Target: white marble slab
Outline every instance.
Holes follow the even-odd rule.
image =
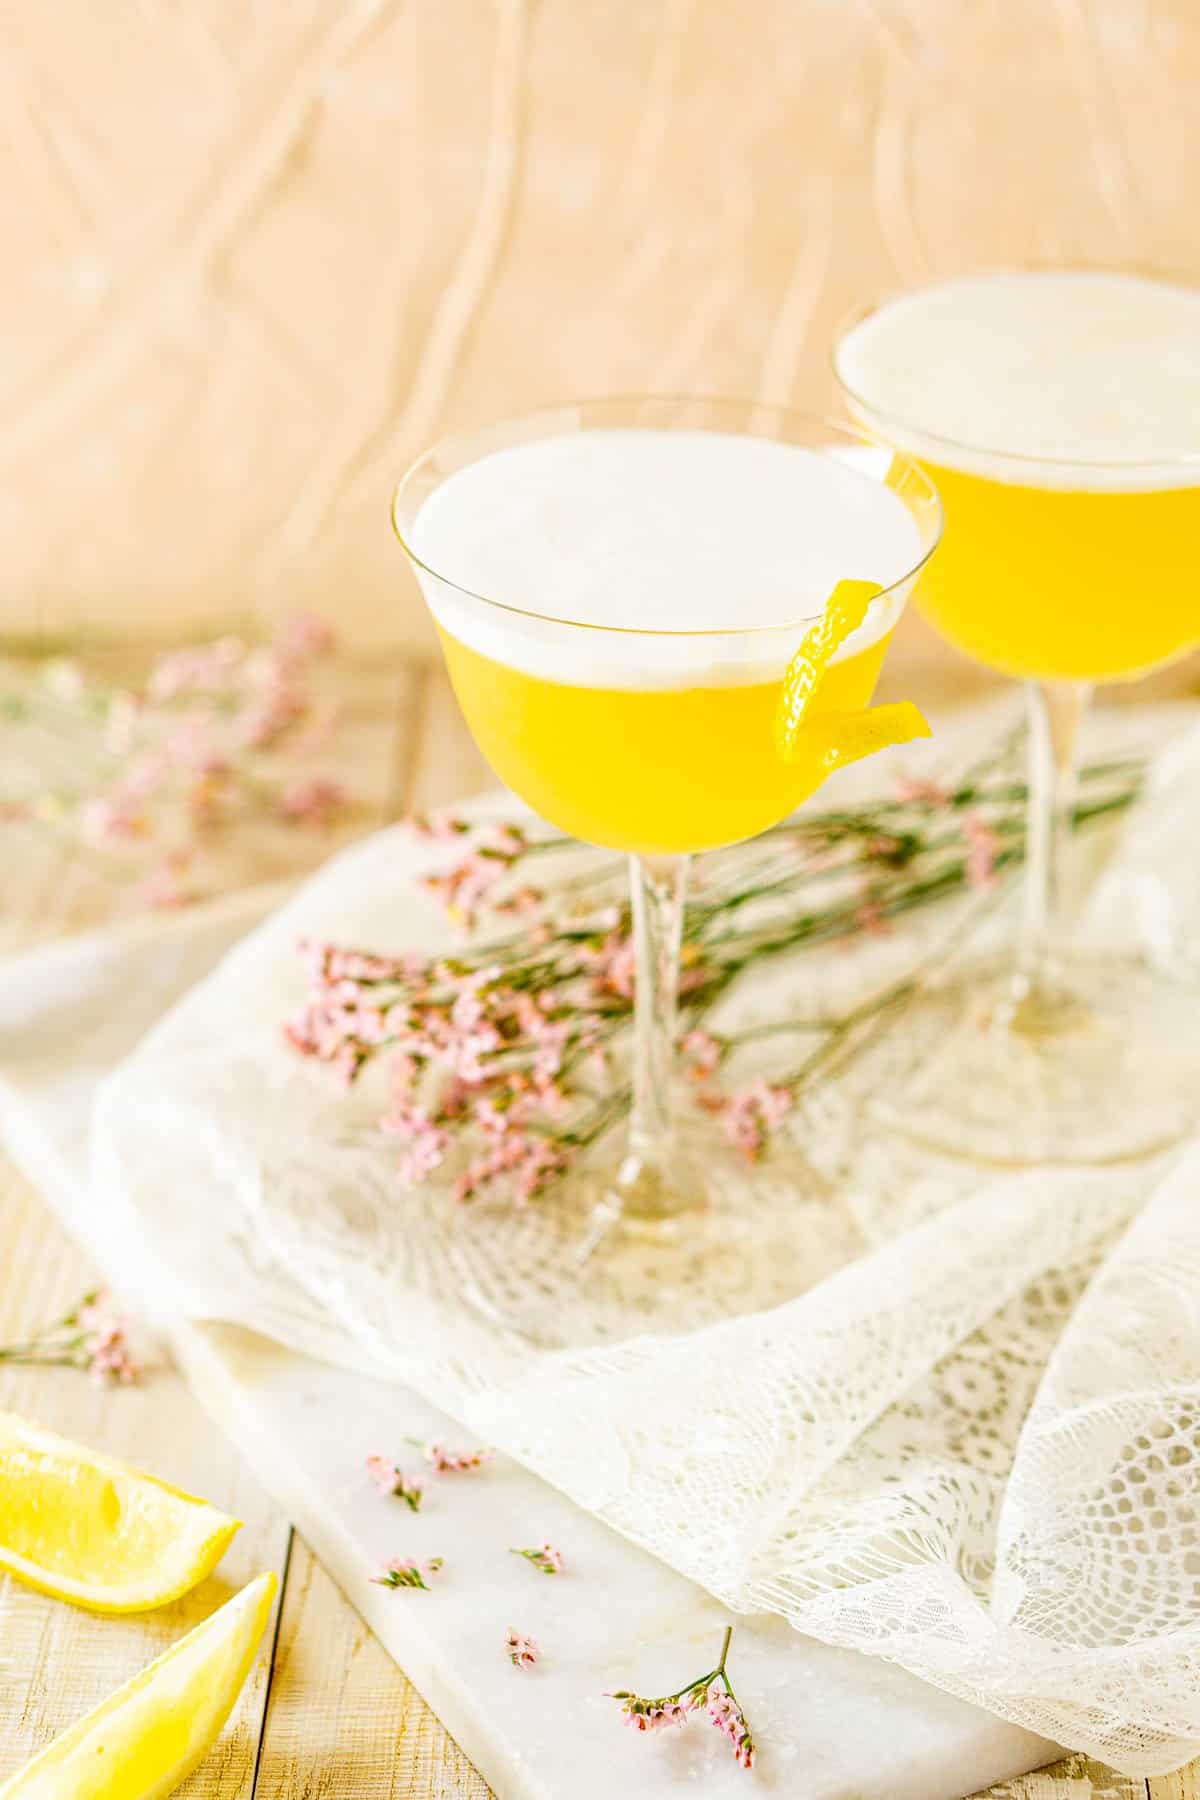
[[[367,1453],[401,1453],[405,1436],[462,1438],[456,1428],[407,1390],[311,1361],[234,1328],[159,1321],[202,1402],[234,1440],[364,1617],[504,1800],[656,1800],[691,1792],[715,1800],[749,1791],[722,1740],[702,1722],[651,1740],[624,1730],[607,1687],[672,1688],[712,1666],[727,1614],[699,1589],[628,1543],[509,1460],[499,1460],[483,1474],[432,1481],[420,1515],[375,1494],[362,1472]],[[0,1126],[14,1155],[102,1266],[117,1276],[130,1264],[109,1228],[99,1235],[87,1204],[85,1145],[93,1086],[173,998],[201,976],[275,896],[250,897],[177,920],[149,922],[50,947],[7,963],[0,986]],[[775,1619],[738,1621],[730,1670],[761,1745],[756,1789],[796,1800],[954,1800],[1052,1759],[1055,1747],[929,1687],[895,1667],[806,1640]],[[397,1554],[445,1557],[445,1575],[432,1593],[384,1590],[369,1581],[381,1559]],[[511,1544],[557,1542],[570,1565],[561,1577],[547,1579],[507,1552]],[[510,1624],[540,1640],[545,1658],[533,1672],[515,1672],[503,1655],[502,1638]],[[140,1299],[153,1315],[153,1281]]]

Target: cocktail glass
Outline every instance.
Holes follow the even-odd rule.
[[[947,513],[944,544],[920,587],[919,608],[951,643],[988,667],[1024,681],[1028,716],[1028,814],[1022,921],[1014,953],[964,966],[905,1014],[905,1029],[917,1074],[875,1103],[894,1125],[939,1148],[1002,1164],[1118,1162],[1163,1148],[1190,1127],[1200,1108],[1189,1001],[1139,955],[1081,951],[1059,905],[1064,850],[1073,823],[1077,737],[1095,684],[1134,680],[1200,644],[1200,421],[1194,453],[1153,460],[1057,459],[931,433],[918,415],[886,413],[845,374],[847,337],[891,301],[860,314],[835,348],[835,368],[850,410],[865,427],[914,454],[936,483]],[[1079,334],[1089,328],[1081,305]]]
[[[821,617],[828,592],[799,592],[787,623],[738,630],[739,593],[732,593],[721,629],[688,630],[688,594],[678,593],[678,629],[645,631],[578,623],[548,610],[525,611],[522,592],[474,593],[422,558],[417,520],[431,496],[460,471],[495,453],[550,437],[599,431],[709,433],[768,439],[797,448],[796,475],[789,513],[797,536],[805,531],[805,473],[814,454],[839,458],[909,515],[913,555],[882,582],[865,625],[827,671],[812,707],[812,719],[868,706],[896,619],[940,537],[941,509],[933,484],[912,462],[857,431],[758,402],[689,398],[635,398],[585,402],[535,414],[439,444],[414,464],[397,491],[393,520],[434,617],[454,690],[477,743],[500,779],[546,820],[574,837],[629,854],[631,872],[635,983],[631,1112],[625,1145],[608,1164],[566,1179],[591,1184],[589,1249],[632,1233],[661,1242],[685,1232],[692,1274],[705,1216],[718,1209],[708,1157],[693,1154],[676,1105],[674,1073],[681,934],[689,856],[754,836],[782,819],[819,786],[827,773],[821,738],[805,718],[792,760],[781,760],[773,734],[784,672],[808,627]],[[845,544],[844,577],[879,579],[851,534]],[[739,552],[739,576],[748,589],[756,581],[755,543]],[[715,1257],[729,1255],[724,1223],[710,1236]]]

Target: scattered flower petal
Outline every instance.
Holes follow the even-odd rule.
[[[532,1668],[538,1661],[541,1654],[540,1647],[534,1639],[518,1632],[511,1627],[506,1634],[505,1648],[510,1660],[515,1667],[522,1669]]]

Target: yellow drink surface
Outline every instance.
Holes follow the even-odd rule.
[[[455,691],[474,737],[498,777],[550,823],[589,843],[642,854],[681,853],[713,848],[751,837],[783,818],[822,783],[825,772],[818,747],[806,755],[804,726],[800,730],[794,760],[785,763],[776,752],[773,727],[782,681],[675,688],[575,686],[527,673],[475,651],[440,628],[446,662]],[[868,647],[829,666],[811,706],[811,717],[865,707],[870,702],[888,641],[885,634]]]
[[[924,574],[915,599],[922,612],[950,642],[984,664],[1016,677],[1100,681],[1133,678],[1200,643],[1200,487],[1113,491],[1023,486],[925,462],[945,505],[945,529],[941,547]]]

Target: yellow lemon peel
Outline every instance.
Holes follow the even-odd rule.
[[[809,629],[785,671],[775,718],[776,748],[783,762],[793,762],[802,749],[805,755],[816,754],[826,775],[893,745],[933,735],[921,711],[911,702],[812,715],[810,710],[834,655],[864,623],[871,601],[884,590],[875,582],[843,579],[830,593],[822,618]]]
[[[828,597],[822,617],[808,630],[790,661],[784,675],[775,718],[776,747],[782,760],[789,763],[795,758],[800,730],[826,671],[836,652],[863,623],[871,602],[882,590],[878,583],[859,580],[840,581]]]
[[[847,712],[826,714],[812,721],[806,732],[809,749],[815,748],[827,775],[886,748],[932,736],[931,728],[919,708],[907,701]]]

